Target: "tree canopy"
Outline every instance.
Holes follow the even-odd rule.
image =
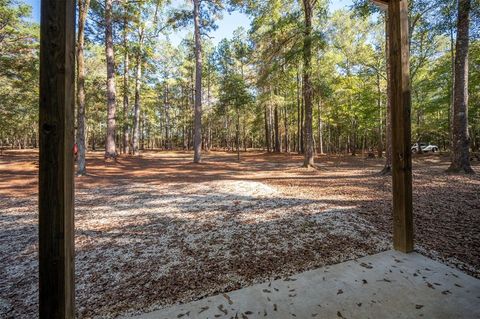
[[[307,122],[305,91],[305,72],[308,67],[312,114],[312,138],[316,151],[353,153],[378,149],[381,156],[387,144],[388,105],[385,15],[367,0],[355,0],[349,9],[332,10],[326,1],[311,1],[311,32],[306,33],[304,20],[305,1],[266,0],[256,1],[238,0],[226,2],[201,0],[199,14],[202,45],[201,85],[202,119],[201,141],[204,150],[219,149],[233,150],[259,148],[271,151],[305,152],[305,126]],[[131,1],[112,2],[113,69],[118,103],[124,107],[117,107],[114,141],[121,152],[126,152],[128,144],[134,143],[136,148],[192,149],[194,145],[194,111],[196,84],[193,5],[188,1],[173,4],[168,1],[153,0]],[[453,94],[453,69],[457,28],[457,9],[455,1],[446,0],[424,1],[410,1],[410,26],[412,101],[412,140],[437,144],[443,151],[450,148]],[[37,138],[39,25],[30,18],[31,8],[17,0],[0,0],[0,142],[13,147],[35,147]],[[104,148],[107,131],[107,63],[105,53],[105,1],[92,0],[86,21],[85,40],[85,89],[86,145],[89,150]],[[480,140],[480,108],[479,95],[480,77],[479,0],[473,0],[471,14],[468,80],[469,84],[468,127],[471,149],[478,152]],[[214,42],[208,34],[232,11],[242,11],[251,21],[249,29],[239,28],[232,38]],[[180,29],[184,30],[184,39],[177,44],[169,41],[173,33]],[[305,41],[311,44],[311,65],[305,65]]]

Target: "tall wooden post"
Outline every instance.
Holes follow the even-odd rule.
[[[408,5],[407,0],[389,0],[388,5],[389,40],[390,48],[389,60],[390,65],[392,86],[391,87],[392,116],[391,120],[392,134],[392,146],[393,208],[394,226],[393,239],[394,249],[404,252],[411,252],[413,248],[413,218],[412,195],[412,169],[411,146],[411,96],[409,70],[409,47],[408,24]]]
[[[73,148],[74,126],[74,84],[75,40],[75,0],[41,0],[40,87],[40,115],[39,130],[40,134],[39,195],[39,318],[44,319],[74,318],[74,217]]]

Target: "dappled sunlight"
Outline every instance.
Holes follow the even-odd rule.
[[[321,265],[335,263],[384,250],[390,247],[388,238],[375,229],[367,220],[358,215],[358,207],[286,195],[274,186],[259,181],[245,180],[220,180],[195,183],[163,183],[159,184],[133,183],[78,189],[76,193],[76,281],[80,315],[86,316],[132,309],[132,303],[118,306],[118,296],[135,304],[134,309],[145,307],[155,298],[159,304],[187,301],[200,292],[205,293],[227,290],[267,279],[271,276],[286,275]],[[4,282],[14,282],[29,273],[36,273],[37,262],[36,243],[36,202],[32,200],[24,203],[23,211],[31,228],[27,232],[21,225],[25,222],[17,220],[23,214],[3,214],[1,219],[10,218],[9,244],[3,247],[3,255],[23,261],[21,266],[6,274]],[[36,290],[36,278],[26,281],[22,293]],[[27,309],[35,304],[37,298],[32,296],[30,304],[24,304]],[[103,305],[92,310],[91,304]],[[16,244],[10,244],[12,237]]]
[[[388,238],[382,235],[366,220],[357,214],[355,206],[333,206],[320,200],[304,199],[284,195],[274,187],[257,181],[221,180],[184,185],[176,183],[157,185],[135,184],[102,189],[84,190],[78,193],[77,214],[77,265],[77,271],[83,273],[96,273],[95,283],[91,282],[91,276],[82,276],[80,286],[86,288],[78,292],[80,298],[85,298],[90,303],[96,303],[105,295],[98,285],[124,296],[127,292],[117,290],[124,280],[139,280],[149,287],[157,286],[161,281],[163,292],[160,303],[172,302],[171,289],[176,289],[175,300],[189,300],[189,295],[198,289],[221,291],[232,285],[243,286],[274,274],[287,274],[319,265],[353,258],[372,252],[390,248]],[[178,267],[182,268],[181,273],[189,287],[179,287],[178,282],[173,286],[164,281],[173,274],[180,275]],[[127,296],[142,305],[140,288],[132,287]],[[108,205],[94,206],[93,201],[105,204],[114,192],[120,199]],[[346,249],[340,253],[335,247],[341,237]],[[155,269],[155,273],[146,277],[141,276],[145,269]],[[124,278],[127,266],[129,279]],[[354,242],[355,250],[348,248]],[[330,255],[332,248],[338,252]]]

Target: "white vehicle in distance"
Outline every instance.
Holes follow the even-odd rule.
[[[433,145],[429,143],[414,143],[411,149],[412,151],[412,153],[419,153],[419,150],[421,150],[421,152],[430,152],[435,153],[439,151],[439,149],[437,145]]]

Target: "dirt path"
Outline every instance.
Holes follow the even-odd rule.
[[[80,318],[115,316],[126,312],[150,310],[175,302],[191,300],[273,278],[355,258],[390,248],[391,234],[390,178],[376,175],[382,166],[382,161],[348,157],[322,157],[320,170],[306,170],[299,168],[301,157],[255,153],[245,154],[241,163],[236,163],[236,154],[210,153],[203,164],[192,164],[189,153],[171,152],[167,153],[147,153],[137,158],[121,157],[116,165],[105,165],[99,152],[88,158],[89,175],[76,180],[76,255],[77,311]],[[440,156],[424,156],[415,160],[414,169],[415,231],[418,251],[480,278],[480,176],[450,176],[443,173],[448,163]],[[37,300],[37,267],[36,154],[32,152],[10,152],[0,158],[0,318],[34,318]]]

